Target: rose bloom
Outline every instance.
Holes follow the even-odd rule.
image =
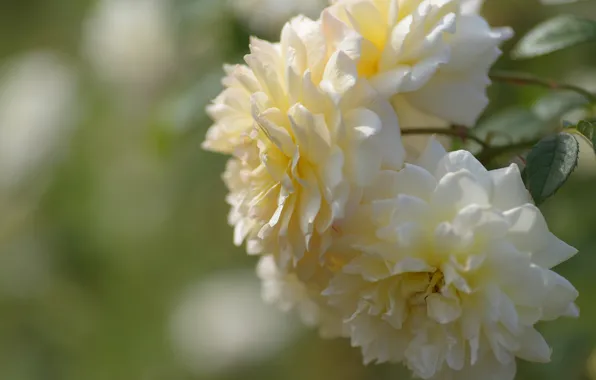
[[[336,226],[342,235],[335,240],[351,249],[343,249],[343,264],[323,293],[331,305],[341,310],[353,344],[362,348],[365,362],[403,362],[418,377],[425,379],[514,379],[516,358],[545,363],[550,360],[551,349],[534,326],[537,322],[556,319],[561,316],[578,316],[578,310],[574,303],[578,293],[570,283],[550,269],[574,255],[577,251],[554,236],[524,186],[517,165],[488,172],[468,151],[447,152],[433,138],[414,166],[408,163],[402,171],[381,171],[375,184],[364,191],[359,207]]]
[[[357,61],[359,74],[369,78],[379,92],[391,100],[400,120],[401,128],[454,124],[472,126],[488,103],[486,88],[490,83],[488,71],[500,54],[499,45],[513,34],[509,28],[492,29],[478,13],[481,3],[477,0],[336,0],[321,16],[326,38],[335,48],[342,50]]]
[[[331,227],[334,221],[343,216],[346,203],[354,190],[369,185],[380,169],[399,169],[403,164],[404,154],[396,115],[389,103],[379,96],[366,80],[359,78],[355,62],[342,51],[337,51],[327,57],[327,48],[320,32],[320,23],[301,17],[287,24],[283,30],[280,43],[275,44],[252,38],[250,52],[245,58],[247,65],[229,69],[229,75],[224,82],[227,87],[208,110],[216,122],[208,133],[204,148],[234,155],[223,176],[230,191],[227,201],[231,204],[230,223],[235,226],[235,243],[248,240],[248,252],[254,254],[273,253],[282,269],[299,261],[306,251],[324,252],[331,241]]]

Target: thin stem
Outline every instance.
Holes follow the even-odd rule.
[[[481,145],[485,149],[491,147],[485,141],[478,137],[477,137],[470,133],[470,129],[464,127],[450,128],[442,128],[439,127],[435,128],[405,128],[401,130],[402,135],[426,135],[433,134],[450,136],[459,138],[463,140],[470,140],[475,142]]]
[[[426,135],[433,134],[449,136],[458,138],[465,142],[467,140],[476,142],[482,147],[482,151],[477,155],[478,160],[485,164],[502,155],[511,152],[517,152],[532,148],[537,142],[537,140],[524,141],[502,146],[494,146],[473,134],[472,130],[468,128],[457,126],[452,126],[452,128],[408,128],[402,129],[402,135]],[[537,77],[531,74],[502,71],[495,71],[490,74],[491,80],[517,85],[528,85],[539,86],[553,90],[567,90],[572,91],[581,95],[592,104],[596,104],[596,95],[585,89],[574,85]]]
[[[436,127],[438,128],[408,128],[402,129],[402,135],[425,135],[434,134],[455,137],[465,140],[470,140],[475,142],[482,146],[482,151],[477,155],[477,159],[484,164],[491,162],[495,158],[510,152],[517,152],[531,148],[537,143],[537,140],[524,141],[502,146],[494,146],[472,134],[470,129],[464,127],[446,128]]]
[[[493,146],[486,148],[481,152],[477,155],[477,159],[481,162],[485,164],[491,162],[495,158],[510,152],[517,152],[529,149],[537,144],[538,140],[529,140],[503,146]]]
[[[494,71],[490,74],[491,80],[517,85],[530,85],[539,86],[554,90],[567,90],[575,92],[583,96],[592,104],[596,104],[596,95],[585,89],[577,86],[566,83],[562,83],[548,79],[541,78],[531,75],[533,74],[503,71]]]

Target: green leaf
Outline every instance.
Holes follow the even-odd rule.
[[[571,128],[576,130],[584,137],[589,141],[593,148],[596,154],[596,122],[586,121],[580,121],[577,125]]]
[[[551,135],[546,137],[533,147],[527,157],[527,165],[525,169],[524,174],[526,185],[537,205],[541,204],[548,198],[556,193],[567,180],[573,171],[577,167],[579,156],[579,142],[569,133],[562,132],[557,134]]]
[[[560,118],[565,114],[571,111],[585,106],[588,102],[583,96],[574,92],[566,91],[557,91],[553,92],[550,92],[537,100],[532,106],[532,110],[540,119],[548,121],[553,121]]]
[[[583,43],[592,41],[596,41],[596,21],[584,19],[569,15],[562,15],[541,23],[533,29],[520,40],[512,52],[513,59],[521,59],[530,58],[543,55]]]
[[[586,0],[541,0],[541,3],[544,5],[557,5],[568,4],[584,1]]]
[[[561,117],[570,111],[583,107],[587,102],[582,96],[572,92],[564,91],[556,91],[545,95],[537,100],[530,109],[518,106],[511,107],[496,113],[480,122],[474,130],[475,135],[495,146],[502,146],[537,139],[558,130],[561,125]]]
[[[474,129],[477,136],[485,140],[490,138],[490,143],[497,146],[509,144],[535,138],[540,135],[546,123],[538,117],[531,111],[522,107],[512,107],[499,112],[484,120]]]

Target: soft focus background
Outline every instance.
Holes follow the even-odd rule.
[[[297,12],[316,16],[324,0],[4,0],[0,8],[0,380],[158,380],[297,379],[321,380],[408,379],[399,366],[362,366],[360,353],[343,340],[323,341],[295,320],[262,304],[254,270],[255,260],[232,245],[232,232],[226,223],[225,190],[220,177],[226,158],[201,151],[200,145],[209,123],[203,109],[221,89],[222,63],[238,63],[247,50],[249,34],[276,40],[282,23]],[[586,157],[565,188],[543,207],[553,232],[580,249],[580,254],[558,269],[580,289],[581,318],[543,325],[542,330],[555,351],[549,365],[521,365],[518,379],[596,379],[596,160]],[[596,90],[596,48],[588,45],[534,60],[513,63],[505,55],[497,66],[575,82]],[[484,13],[493,25],[512,25],[519,36],[540,21],[555,13],[570,12],[596,18],[596,1],[560,6],[541,7],[536,0],[489,0]],[[510,105],[530,106],[545,90],[494,85],[490,91],[493,102],[486,115]]]

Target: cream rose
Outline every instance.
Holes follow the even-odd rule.
[[[349,56],[358,61],[358,72],[369,79],[384,97],[390,98],[399,118],[402,127],[433,126],[455,124],[472,126],[488,103],[486,88],[490,83],[488,71],[500,54],[499,45],[513,34],[509,28],[493,28],[477,13],[482,2],[475,0],[336,0],[321,16],[326,38],[335,48],[346,52]]]
[[[235,155],[224,176],[231,192],[227,200],[232,206],[230,221],[235,227],[236,243],[247,240],[249,253],[273,254],[282,268],[300,261],[306,251],[324,252],[331,242],[331,227],[334,221],[344,216],[345,206],[353,190],[370,185],[380,169],[399,169],[403,164],[404,155],[397,118],[390,104],[378,95],[365,79],[359,78],[356,63],[340,49],[330,54],[320,32],[320,23],[301,17],[285,25],[280,43],[274,44],[256,39],[251,40],[251,53],[244,58],[248,66],[239,66],[231,71],[226,83],[228,87],[209,110],[217,122],[208,133],[205,148]]]
[[[514,379],[516,358],[539,362],[549,362],[551,349],[534,326],[538,321],[552,320],[562,316],[578,316],[578,310],[574,303],[578,293],[570,283],[553,271],[553,267],[573,256],[577,251],[560,240],[550,232],[540,211],[532,203],[516,165],[488,172],[468,151],[447,152],[432,139],[416,165],[407,164],[403,170],[381,172],[374,186],[365,190],[360,207],[336,226],[343,236],[336,238],[337,243],[347,240],[351,248],[344,249],[343,264],[324,292],[330,304],[342,311],[353,345],[361,347],[365,362],[404,362],[417,377],[428,379]]]

